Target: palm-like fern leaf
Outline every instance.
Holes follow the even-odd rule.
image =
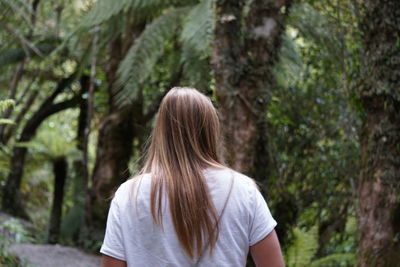
[[[294,230],[294,234],[295,238],[292,245],[289,248],[286,255],[287,265],[289,267],[305,267],[309,265],[316,251],[318,244],[317,237],[318,239],[317,227],[312,227],[309,231],[305,232],[296,227]]]
[[[112,17],[128,9],[132,9],[136,11],[137,16],[141,15],[140,13],[158,10],[168,7],[173,6],[181,6],[191,4],[195,2],[195,0],[117,0],[100,0],[90,12],[86,16],[83,21],[82,26],[85,27],[91,27],[102,23],[108,20]]]
[[[340,253],[336,254],[329,255],[323,258],[313,261],[310,267],[330,267],[341,266],[345,267],[349,266],[354,266],[355,262],[355,255],[351,253],[345,253],[339,254]]]
[[[215,19],[214,4],[214,0],[203,0],[192,9],[191,10],[186,17],[184,27],[180,37],[182,42],[182,60],[184,77],[189,81],[191,85],[196,87],[199,89],[205,89],[209,82],[210,78],[209,55],[210,57],[213,38],[213,32]]]
[[[120,64],[118,69],[117,90],[117,102],[122,105],[126,104],[133,100],[135,97],[140,84],[144,82],[152,71],[152,69],[158,60],[163,54],[164,49],[167,43],[173,40],[182,22],[182,18],[190,8],[179,8],[171,10],[158,18],[146,27],[138,39],[136,39],[134,43],[127,53],[124,59]]]
[[[295,40],[288,35],[290,34],[284,34],[282,41],[282,45],[279,56],[279,62],[274,68],[274,74],[279,84],[284,85],[282,86],[288,87],[293,84],[300,79],[303,72],[304,65],[303,64],[302,59],[298,50]]]
[[[211,46],[213,39],[213,33],[215,18],[215,16],[213,0],[203,0],[193,8],[191,10],[186,17],[184,27],[181,35],[181,39],[185,46],[192,46],[198,53],[209,54]]]

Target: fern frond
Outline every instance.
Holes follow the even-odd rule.
[[[182,52],[181,63],[183,67],[183,79],[185,83],[199,90],[203,91],[209,88],[212,76],[211,69],[210,60],[210,56],[205,56],[199,55],[198,51],[196,51],[193,47],[189,46],[184,46]]]
[[[303,71],[304,66],[299,52],[296,43],[287,33],[283,35],[282,44],[279,56],[279,62],[274,68],[274,74],[279,84],[285,87],[289,87],[301,78]]]
[[[214,2],[213,0],[203,0],[192,9],[185,18],[185,23],[180,37],[182,44],[182,55],[181,60],[183,67],[184,79],[188,81],[190,85],[195,87],[198,89],[203,90],[207,88],[211,79],[210,66],[209,58],[210,59],[212,44],[214,38],[213,33],[215,21]]]
[[[72,155],[76,153],[75,141],[70,141],[66,142],[65,140],[66,136],[62,129],[56,128],[41,130],[38,135],[35,139],[29,142],[29,147],[33,153],[43,156],[45,158],[51,159],[56,158],[61,156]]]
[[[152,71],[152,69],[158,60],[163,54],[164,48],[169,41],[172,41],[180,25],[181,25],[183,16],[188,10],[188,8],[178,8],[170,11],[159,17],[146,27],[140,36],[136,40],[119,66],[117,74],[118,75],[117,82],[116,96],[117,102],[121,105],[127,104],[134,99],[140,84],[144,82]]]
[[[86,27],[91,27],[102,23],[108,20],[112,17],[117,15],[126,10],[131,9],[136,11],[137,16],[140,16],[144,12],[154,12],[161,9],[173,6],[181,6],[191,4],[196,1],[192,0],[117,0],[119,1],[111,0],[100,0],[90,12],[85,17],[81,26]]]
[[[193,8],[191,10],[185,18],[185,22],[181,36],[182,43],[186,46],[188,45],[192,47],[199,53],[205,54],[209,54],[211,49],[211,45],[213,41],[213,34],[215,21],[214,2],[213,0],[203,0]]]
[[[286,255],[287,267],[305,267],[309,265],[318,247],[318,243],[317,239],[318,239],[317,227],[315,226],[306,232],[299,229],[300,228],[295,228],[293,232],[294,236],[294,240],[292,245],[289,248]]]
[[[96,4],[92,10],[85,16],[81,25],[88,28],[101,23],[110,19],[111,17],[116,15],[132,4],[132,0],[117,0],[119,1],[111,0],[99,0]]]
[[[335,254],[332,254],[314,261],[312,263],[309,267],[331,267],[340,266],[347,267],[354,266],[355,262],[355,255],[351,253],[339,253]]]

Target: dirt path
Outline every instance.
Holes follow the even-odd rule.
[[[10,252],[11,252],[15,255],[22,260],[26,261],[29,265],[27,266],[48,267],[96,267],[100,266],[100,257],[84,253],[75,248],[67,247],[56,245],[32,244],[27,243],[25,244],[14,244],[9,247]]]

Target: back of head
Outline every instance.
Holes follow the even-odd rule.
[[[169,205],[171,216],[178,239],[183,250],[192,258],[199,257],[204,246],[208,246],[211,252],[216,242],[218,236],[217,213],[208,192],[207,184],[201,171],[208,167],[222,167],[218,154],[218,147],[220,131],[217,113],[210,100],[204,95],[192,88],[172,88],[164,98],[161,103],[152,136],[143,172],[151,173],[152,177],[151,200],[151,210],[154,222],[158,224],[162,224],[162,201],[164,190],[168,195]]]

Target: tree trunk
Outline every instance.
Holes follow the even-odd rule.
[[[400,35],[400,0],[367,0],[365,4],[365,16],[361,24],[364,41],[364,62],[362,71],[363,87],[359,92],[359,96],[364,109],[364,119],[361,134],[361,170],[359,184],[359,206],[360,210],[359,219],[360,234],[359,251],[359,267],[376,266],[398,266],[400,259],[400,147],[400,49],[399,45]]]
[[[105,69],[108,86],[108,104],[109,110],[106,118],[102,120],[99,131],[95,165],[92,176],[92,186],[90,192],[90,197],[87,207],[87,219],[89,234],[99,232],[102,237],[106,222],[109,202],[108,201],[117,187],[129,177],[129,161],[132,155],[134,134],[134,121],[142,117],[142,103],[139,101],[138,105],[133,104],[122,109],[116,105],[113,91],[117,77],[117,70],[120,63],[136,37],[140,35],[146,24],[140,24],[126,27],[126,32],[117,35],[110,43],[108,49],[110,55],[110,59]]]
[[[108,201],[112,196],[114,190],[129,177],[129,170],[128,165],[132,152],[133,139],[132,112],[132,108],[119,109],[115,104],[113,88],[117,77],[117,70],[120,62],[129,46],[125,42],[132,42],[131,36],[139,33],[129,35],[129,39],[123,39],[121,35],[116,36],[110,43],[109,47],[110,59],[105,71],[106,72],[108,87],[108,101],[109,111],[107,115],[103,120],[99,128],[95,166],[92,175],[92,185],[90,190],[90,194],[86,209],[87,230],[92,239],[96,239],[93,234],[99,233],[99,237],[103,232],[106,222],[109,203]]]
[[[275,85],[275,80],[271,72],[276,62],[280,47],[284,28],[283,23],[289,8],[290,0],[272,1],[255,0],[251,3],[249,14],[244,14],[245,1],[233,0],[218,0],[217,5],[217,21],[215,31],[215,42],[213,60],[216,82],[216,90],[225,142],[230,145],[226,147],[225,160],[230,166],[259,180],[265,179],[268,175],[269,161],[267,145],[265,113],[268,101],[268,96]]]
[[[128,166],[132,151],[133,141],[132,108],[119,110],[111,114],[105,118],[100,127],[99,132],[97,150],[96,161],[93,173],[93,180],[90,210],[90,223],[92,228],[97,229],[103,229],[105,225],[109,205],[108,201],[112,196],[114,190],[129,177],[129,170]]]
[[[53,160],[53,172],[55,177],[54,184],[54,188],[52,208],[50,218],[48,240],[48,242],[52,244],[58,243],[59,238],[61,221],[62,213],[62,208],[64,193],[64,188],[65,182],[67,175],[67,171],[68,167],[66,157],[60,157]]]

